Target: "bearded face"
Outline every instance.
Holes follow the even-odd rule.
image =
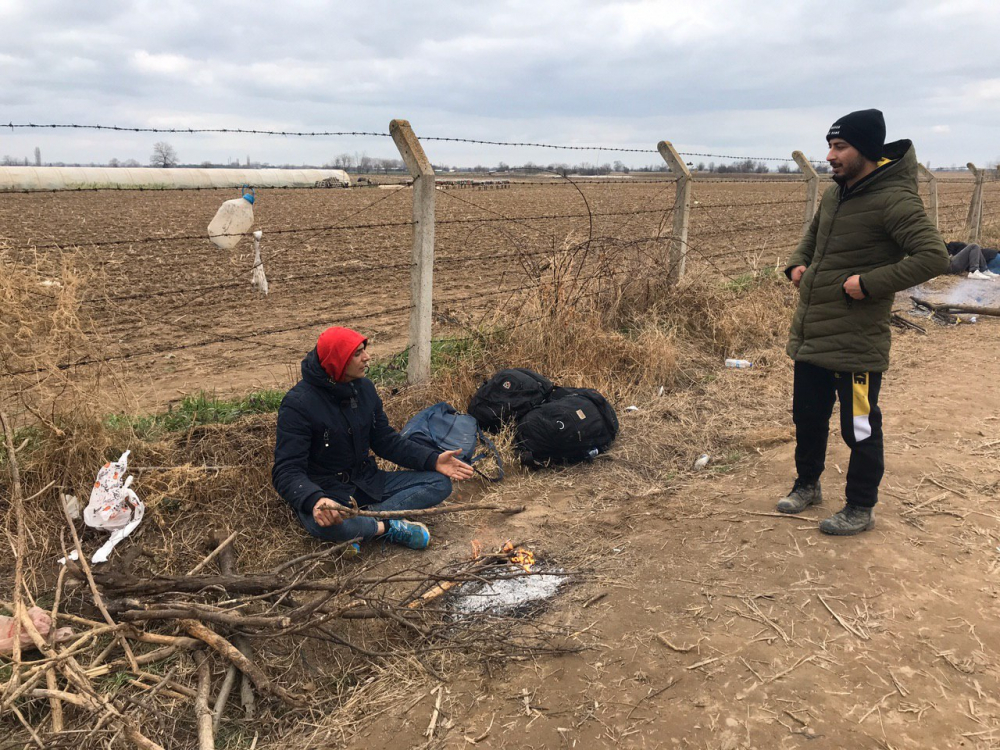
[[[833,180],[840,185],[850,184],[854,181],[865,171],[868,161],[857,149],[842,139],[836,138],[829,141],[830,149],[827,159],[832,171]]]

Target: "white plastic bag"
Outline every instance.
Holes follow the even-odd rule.
[[[126,450],[117,461],[105,464],[99,471],[87,506],[84,511],[84,520],[88,526],[112,531],[111,539],[94,554],[92,561],[96,563],[105,562],[115,546],[138,526],[144,516],[144,504],[130,488],[133,478],[129,476],[125,478],[130,451]]]
[[[232,199],[224,202],[208,226],[209,239],[220,249],[233,249],[251,228],[253,224],[253,206],[255,198],[254,190],[245,185],[241,190],[241,197]]]

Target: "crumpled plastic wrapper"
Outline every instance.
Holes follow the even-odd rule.
[[[130,451],[126,450],[117,461],[105,464],[99,471],[87,506],[84,510],[84,520],[88,526],[112,531],[111,538],[92,556],[92,562],[99,563],[106,562],[112,550],[138,526],[144,516],[144,505],[135,492],[130,489],[133,477],[126,477],[128,458]]]
[[[15,618],[8,616],[0,616],[0,654],[12,654],[13,650],[15,626]],[[49,634],[52,629],[52,622],[49,613],[38,607],[32,607],[26,612],[41,636],[48,640]],[[73,634],[72,628],[64,627],[56,630],[54,634],[54,641],[58,643],[68,640]],[[22,625],[19,637],[19,641],[22,649],[27,648],[34,648],[34,642]]]
[[[256,288],[264,295],[268,295],[269,289],[267,280],[265,274],[260,251],[260,240],[262,236],[262,232],[258,230],[253,233],[255,254],[251,277],[251,285]]]

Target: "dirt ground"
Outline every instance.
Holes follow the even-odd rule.
[[[431,741],[424,736],[435,704],[431,683],[402,704],[371,721],[349,747],[534,748],[991,748],[1000,746],[998,574],[1000,567],[1000,398],[992,385],[1000,371],[1000,322],[989,321],[946,328],[924,320],[929,334],[895,333],[894,362],[882,390],[887,468],[874,530],[852,539],[820,535],[815,522],[840,507],[849,452],[834,434],[824,481],[824,504],[798,517],[781,517],[772,511],[793,480],[793,446],[790,429],[774,444],[775,426],[790,426],[791,367],[787,362],[762,370],[723,372],[721,378],[746,382],[739,406],[751,411],[749,434],[771,435],[735,464],[714,466],[626,495],[603,483],[602,464],[524,479],[501,491],[505,501],[530,508],[491,533],[529,540],[551,553],[601,550],[596,574],[558,594],[547,616],[570,627],[586,650],[453,679],[444,686],[441,714]],[[449,550],[492,532],[448,520],[437,524],[439,549]],[[630,424],[671,418],[653,397],[623,419],[623,445],[629,441]],[[773,378],[783,385],[777,390],[759,387]],[[754,393],[774,394],[760,403]]]

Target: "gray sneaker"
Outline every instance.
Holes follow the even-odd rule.
[[[820,522],[819,527],[820,531],[826,534],[842,536],[854,535],[874,528],[875,524],[873,509],[847,504],[843,509],[830,517]]]
[[[813,504],[818,504],[822,502],[822,493],[819,481],[809,484],[796,479],[792,489],[787,496],[777,503],[776,510],[781,513],[792,514],[800,513]]]

